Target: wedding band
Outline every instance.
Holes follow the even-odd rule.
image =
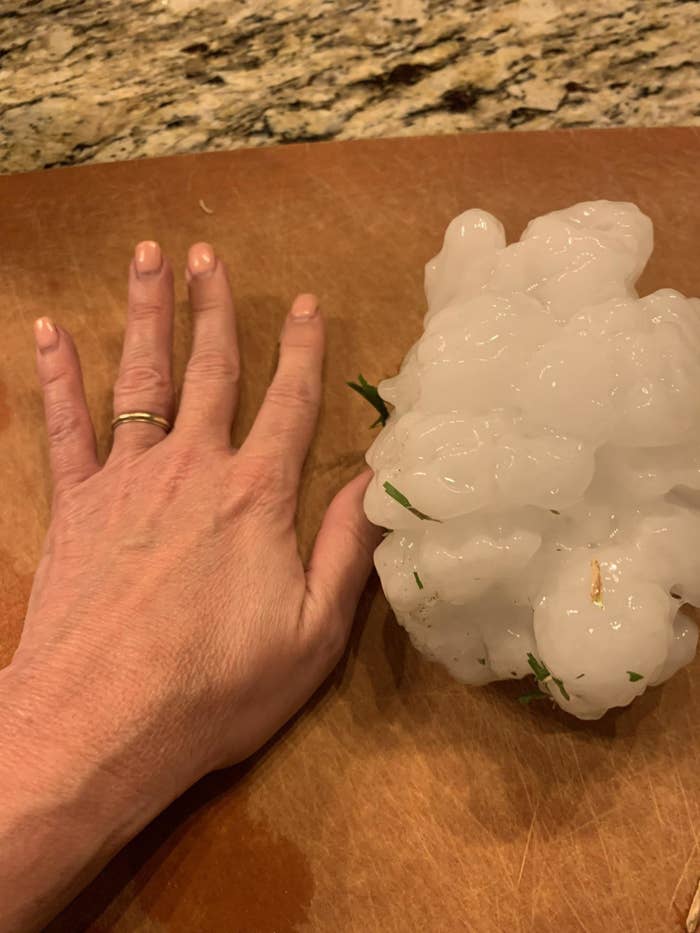
[[[137,411],[123,413],[113,419],[112,424],[113,432],[119,425],[130,422],[138,422],[149,423],[157,426],[164,430],[166,434],[170,432],[172,425],[167,419],[149,412]]]

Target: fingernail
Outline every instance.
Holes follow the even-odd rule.
[[[162,253],[158,244],[154,241],[143,241],[136,246],[134,256],[135,268],[138,276],[153,274],[159,271],[162,265]]]
[[[302,294],[297,296],[293,303],[290,314],[293,319],[300,322],[307,321],[315,317],[318,311],[318,300],[316,296],[312,294]]]
[[[197,243],[190,247],[188,255],[188,270],[191,276],[196,277],[206,277],[212,273],[216,264],[216,256],[212,247],[206,243]]]
[[[59,338],[59,333],[56,327],[49,317],[43,317],[36,320],[33,327],[36,346],[41,354],[54,349],[58,346]]]

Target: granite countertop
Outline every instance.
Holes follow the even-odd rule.
[[[427,0],[219,0],[0,0],[0,171],[11,172],[61,165],[288,142],[482,130],[700,123],[700,89],[697,51],[700,46],[700,0]]]

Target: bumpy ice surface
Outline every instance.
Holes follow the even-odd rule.
[[[579,718],[599,718],[609,707],[627,705],[649,686],[666,680],[695,655],[698,632],[685,604],[700,605],[700,304],[668,288],[639,299],[633,287],[652,250],[652,222],[632,204],[600,201],[580,204],[533,220],[517,243],[506,246],[502,224],[484,211],[470,210],[450,222],[441,252],[425,268],[427,307],[424,334],[409,351],[398,375],[381,383],[380,394],[395,410],[366,456],[376,475],[366,494],[365,509],[372,522],[390,529],[374,559],[387,597],[417,648],[469,685],[540,673],[540,689]],[[395,490],[428,518],[420,518],[389,494]]]

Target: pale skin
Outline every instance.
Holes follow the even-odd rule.
[[[106,464],[99,464],[76,351],[69,334],[45,317],[35,323],[38,374],[43,388],[54,494],[51,523],[32,591],[21,642],[11,665],[0,673],[0,931],[40,930],[130,839],[177,796],[208,772],[243,760],[263,745],[314,692],[341,657],[380,533],[365,520],[360,503],[369,477],[362,474],[339,492],[324,516],[308,568],[299,559],[295,526],[297,490],[320,403],[324,328],[315,296],[297,295],[282,330],[278,368],[251,432],[238,451],[229,445],[240,369],[233,304],[225,266],[208,244],[195,244],[189,252],[186,274],[193,317],[193,343],[179,407],[175,413],[170,361],[173,314],[173,273],[158,244],[139,243],[129,270],[128,311],[122,361],[114,392],[114,414],[137,410],[155,413],[175,423],[170,435],[153,424],[131,423],[118,426]]]

